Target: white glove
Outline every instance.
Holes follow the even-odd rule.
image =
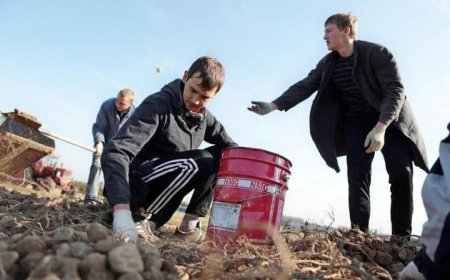
[[[247,109],[261,115],[265,115],[279,108],[273,103],[270,103],[258,101],[253,101],[251,102],[253,105]]]
[[[97,156],[100,156],[102,154],[104,145],[103,146],[103,142],[97,142],[97,144],[95,146],[95,150],[94,154]]]
[[[384,145],[384,140],[386,127],[381,127],[377,124],[368,134],[365,140],[364,147],[366,147],[366,153],[372,153],[378,151],[382,149]]]
[[[130,241],[136,242],[138,237],[138,234],[137,229],[132,217],[131,212],[130,210],[124,209],[116,209],[118,210],[114,210],[113,215],[114,216],[113,221],[113,234],[128,237]]]
[[[426,279],[423,274],[419,272],[418,268],[416,266],[412,260],[400,273],[399,276],[399,280],[408,280],[406,279],[415,280],[424,280]]]

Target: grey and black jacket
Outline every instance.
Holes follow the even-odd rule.
[[[149,96],[136,109],[133,115],[106,146],[101,159],[105,180],[105,186],[109,201],[112,206],[121,203],[129,204],[130,198],[129,175],[130,167],[136,166],[132,161],[139,162],[151,159],[164,157],[174,153],[198,149],[203,141],[207,142],[216,146],[220,149],[237,145],[227,133],[221,123],[205,108],[203,120],[194,125],[188,124],[185,117],[187,113],[182,97],[184,83],[178,79],[165,86],[160,91]]]
[[[439,158],[432,167],[424,182],[422,190],[422,196],[424,207],[425,207],[428,219],[424,224],[420,240],[422,248],[415,257],[414,262],[421,273],[425,275],[427,279],[450,279],[450,122],[447,127],[449,134],[446,138],[442,140],[439,146]]]
[[[354,42],[354,56],[353,79],[370,105],[379,112],[379,121],[396,127],[410,140],[414,163],[423,170],[428,171],[427,158],[424,142],[420,133],[409,103],[406,98],[396,62],[391,52],[383,46],[373,43],[359,40]],[[331,81],[331,77],[338,54],[337,52],[331,52],[322,59],[306,78],[293,85],[279,97],[273,101],[281,110],[288,110],[309,97],[317,91],[317,94],[313,102],[310,115],[310,131],[317,148],[327,165],[339,172],[337,157],[346,155],[343,126],[345,113],[337,92]]]
[[[110,98],[102,103],[102,104],[96,118],[96,121],[93,125],[92,129],[94,144],[99,142],[108,143],[108,141],[112,139],[115,134],[120,128],[131,116],[134,112],[135,109],[133,105],[132,105],[127,113],[122,120],[120,118],[116,110],[115,102],[117,98]]]

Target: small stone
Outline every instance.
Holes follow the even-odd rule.
[[[143,278],[139,273],[135,272],[128,272],[126,273],[121,275],[118,279],[119,280],[143,280]]]
[[[75,231],[74,236],[74,238],[77,242],[78,241],[89,243],[88,234],[86,232],[82,231]]]
[[[4,252],[0,252],[0,259],[3,265],[3,268],[7,271],[14,265],[19,258],[19,254],[17,252],[13,251],[2,251]]]
[[[3,232],[0,232],[0,240],[6,240],[10,237],[8,235]]]
[[[77,279],[81,279],[79,273],[78,275],[78,270],[79,264],[82,262],[78,259],[74,258],[64,258],[60,260],[59,259],[59,264],[58,275],[59,275],[63,276],[60,278],[65,279],[72,279],[76,280]]]
[[[48,280],[53,279],[60,279],[56,275],[52,273],[57,265],[56,260],[54,256],[49,255],[44,257],[36,267],[32,270],[28,279],[44,279]]]
[[[21,239],[23,235],[22,233],[17,233],[13,235],[12,235],[9,241],[13,243],[14,243]]]
[[[90,224],[88,229],[87,232],[88,240],[94,243],[98,242],[98,241],[106,239],[110,234],[110,231],[104,226],[98,223],[94,223]]]
[[[6,251],[8,248],[8,243],[5,241],[0,241],[0,251]]]
[[[123,244],[111,250],[108,254],[108,260],[111,267],[113,271],[120,274],[128,272],[142,272],[144,269],[144,264],[140,254],[138,250],[135,245],[131,244]]]
[[[107,254],[110,251],[119,244],[121,244],[116,241],[115,241],[113,237],[108,237],[108,238],[98,241],[94,246],[95,250],[101,253]]]
[[[18,242],[16,248],[17,252],[21,255],[19,256],[25,256],[29,254],[34,252],[38,252],[45,253],[46,249],[46,247],[44,243],[39,239],[35,237],[29,236],[28,236]]]
[[[390,265],[392,262],[392,255],[389,254],[389,253],[382,251],[377,251],[377,253],[374,259],[375,261],[376,262],[381,265],[384,266]]]
[[[16,220],[14,216],[10,215],[4,215],[0,221],[0,227],[4,228],[5,229],[9,229],[13,228],[16,222]]]
[[[74,229],[70,227],[61,227],[60,226],[53,236],[53,239],[57,241],[65,241],[69,242],[73,240],[74,236]]]
[[[154,255],[146,255],[144,258],[144,264],[145,270],[148,270],[152,268],[161,269],[162,265],[162,258],[161,260],[160,256]]]
[[[165,275],[158,269],[152,268],[152,269],[144,271],[142,274],[143,278],[146,280],[163,279],[167,279],[163,276]]]
[[[150,244],[140,244],[138,247],[138,249],[140,253],[142,256],[149,255],[155,255],[160,256],[159,250],[154,246]]]
[[[408,262],[414,258],[415,254],[411,249],[404,247],[399,251],[398,256],[403,262]]]
[[[35,268],[40,262],[43,259],[44,255],[43,253],[39,252],[35,252],[29,254],[20,261],[20,264],[27,274]]]
[[[141,244],[138,248],[142,257],[144,264],[145,270],[148,270],[154,267],[159,270],[162,266],[162,262],[159,251],[156,247],[150,244]]]
[[[71,251],[71,247],[66,243],[61,243],[56,249],[56,256],[59,258],[71,257],[72,256]]]
[[[86,243],[82,242],[74,242],[69,244],[70,248],[70,251],[73,257],[80,258],[80,259],[84,257],[90,253],[94,251],[93,247],[90,245]]]
[[[108,270],[107,265],[107,257],[99,253],[91,253],[85,257],[81,262],[79,266],[79,270],[82,277],[82,279],[106,279],[106,280],[110,279],[114,279],[114,275]]]

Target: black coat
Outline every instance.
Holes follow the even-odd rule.
[[[384,46],[364,41],[354,41],[354,55],[353,78],[370,105],[380,113],[379,120],[388,125],[395,125],[411,142],[414,164],[428,172],[426,152],[424,142],[420,133],[410,106],[406,98],[396,62],[392,54]],[[311,135],[321,155],[329,166],[339,172],[337,157],[346,155],[344,143],[344,131],[343,127],[344,113],[339,96],[330,80],[338,53],[331,52],[322,58],[306,78],[293,85],[279,97],[273,101],[281,110],[288,110],[309,97],[317,90],[317,94],[313,102],[310,114],[310,129]]]

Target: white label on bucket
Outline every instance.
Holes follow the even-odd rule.
[[[228,186],[239,187],[246,188],[250,188],[251,186],[251,181],[249,180],[242,179],[236,178],[232,178],[226,177],[228,178],[221,178],[217,180],[217,185]]]
[[[241,206],[240,204],[235,204],[220,202],[214,202],[211,211],[210,226],[225,228],[232,229],[237,229],[239,221]]]
[[[217,181],[217,185],[220,186],[226,186],[235,187],[248,188],[253,189],[258,191],[267,192],[274,194],[277,190],[276,186],[270,185],[258,181],[243,179],[226,177],[228,178],[219,178]]]

